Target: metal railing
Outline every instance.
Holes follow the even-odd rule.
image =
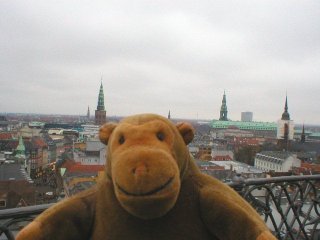
[[[298,176],[280,177],[257,179],[247,179],[245,180],[240,177],[236,178],[234,182],[228,184],[240,193],[262,216],[270,229],[278,239],[291,240],[320,240],[320,215],[319,211],[320,193],[320,175],[311,175],[309,176]]]
[[[19,231],[25,224],[20,225],[19,223],[26,223],[30,222],[38,215],[48,208],[54,204],[40,204],[42,205],[37,205],[25,207],[15,208],[3,210],[0,210],[0,239],[14,240],[14,233]],[[3,238],[4,235],[7,238]]]
[[[229,184],[232,187],[240,194],[260,213],[271,230],[278,239],[285,240],[320,240],[320,213],[319,209],[320,197],[320,175],[312,175],[308,176],[299,176],[281,177],[254,179],[244,179],[240,177],[235,178],[233,182]],[[32,221],[36,216],[53,204],[43,204],[34,206],[3,210],[0,210],[0,239],[14,240],[14,233],[18,232],[22,226],[18,223],[28,222]]]

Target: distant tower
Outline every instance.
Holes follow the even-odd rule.
[[[18,145],[16,149],[16,156],[23,157],[25,158],[25,147],[24,142],[21,135],[20,137],[19,135],[19,141]]]
[[[24,164],[24,166],[25,170],[27,166],[26,157],[26,149],[24,143],[24,142],[21,135],[19,137],[19,142],[17,147],[15,151],[15,156],[19,161],[19,162]]]
[[[90,120],[90,109],[88,105],[87,114],[87,120]]]
[[[280,119],[285,120],[290,120],[290,114],[288,113],[288,109],[287,94],[286,96],[285,105],[283,115],[282,113],[282,118]]]
[[[104,94],[103,90],[102,79],[101,82],[99,94],[98,101],[97,110],[95,110],[95,124],[98,125],[103,125],[106,121],[106,112],[104,102]]]
[[[288,111],[288,106],[287,95],[286,97],[284,111],[280,120],[278,121],[277,132],[278,145],[280,145],[283,149],[288,150],[289,144],[292,139],[293,141],[294,131],[294,123],[291,119],[290,121],[290,115]]]
[[[170,111],[169,109],[168,118],[170,121],[171,117]]]
[[[220,112],[220,116],[219,120],[222,121],[228,121],[227,115],[228,111],[227,112],[226,97],[225,90],[224,93],[221,107]]]
[[[241,121],[246,122],[252,122],[253,118],[253,113],[251,112],[242,112],[241,115]]]
[[[305,128],[303,123],[303,126],[301,136],[300,142],[303,143],[305,143],[306,139],[305,132]]]

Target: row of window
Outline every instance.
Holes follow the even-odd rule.
[[[90,159],[84,160],[86,159],[81,159],[82,164],[83,163],[88,162],[92,163],[90,162],[98,162],[98,159]]]
[[[6,200],[2,199],[0,199],[0,208],[5,208],[6,206]]]
[[[260,169],[267,170],[283,171],[282,170],[282,165],[268,162],[263,161],[259,160],[256,160],[255,162],[255,166]]]

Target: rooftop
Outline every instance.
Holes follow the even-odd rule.
[[[15,180],[26,180],[26,177],[24,173],[25,171],[26,170],[22,169],[20,164],[12,163],[7,163],[9,164],[3,163],[1,164],[0,165],[0,181]]]
[[[104,165],[84,165],[76,163],[77,164],[72,165],[68,168],[68,172],[83,172],[92,173],[92,172],[96,173],[104,170]]]
[[[263,151],[263,152],[256,154],[262,156],[271,157],[284,160],[293,155],[293,153],[281,151]]]
[[[276,131],[277,127],[277,125],[276,123],[264,122],[253,122],[233,121],[226,121],[214,120],[211,122],[211,126],[212,128],[225,129],[231,127],[236,127],[242,130],[251,130],[272,131]]]
[[[236,171],[238,173],[262,173],[262,171],[258,169],[253,166],[251,166],[247,164],[235,161],[211,161],[211,163],[213,163],[219,166],[223,167],[228,170]]]

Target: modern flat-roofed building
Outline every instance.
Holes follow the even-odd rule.
[[[241,121],[246,122],[252,122],[253,120],[253,114],[254,113],[250,112],[246,111],[248,112],[242,112],[241,115]]]

